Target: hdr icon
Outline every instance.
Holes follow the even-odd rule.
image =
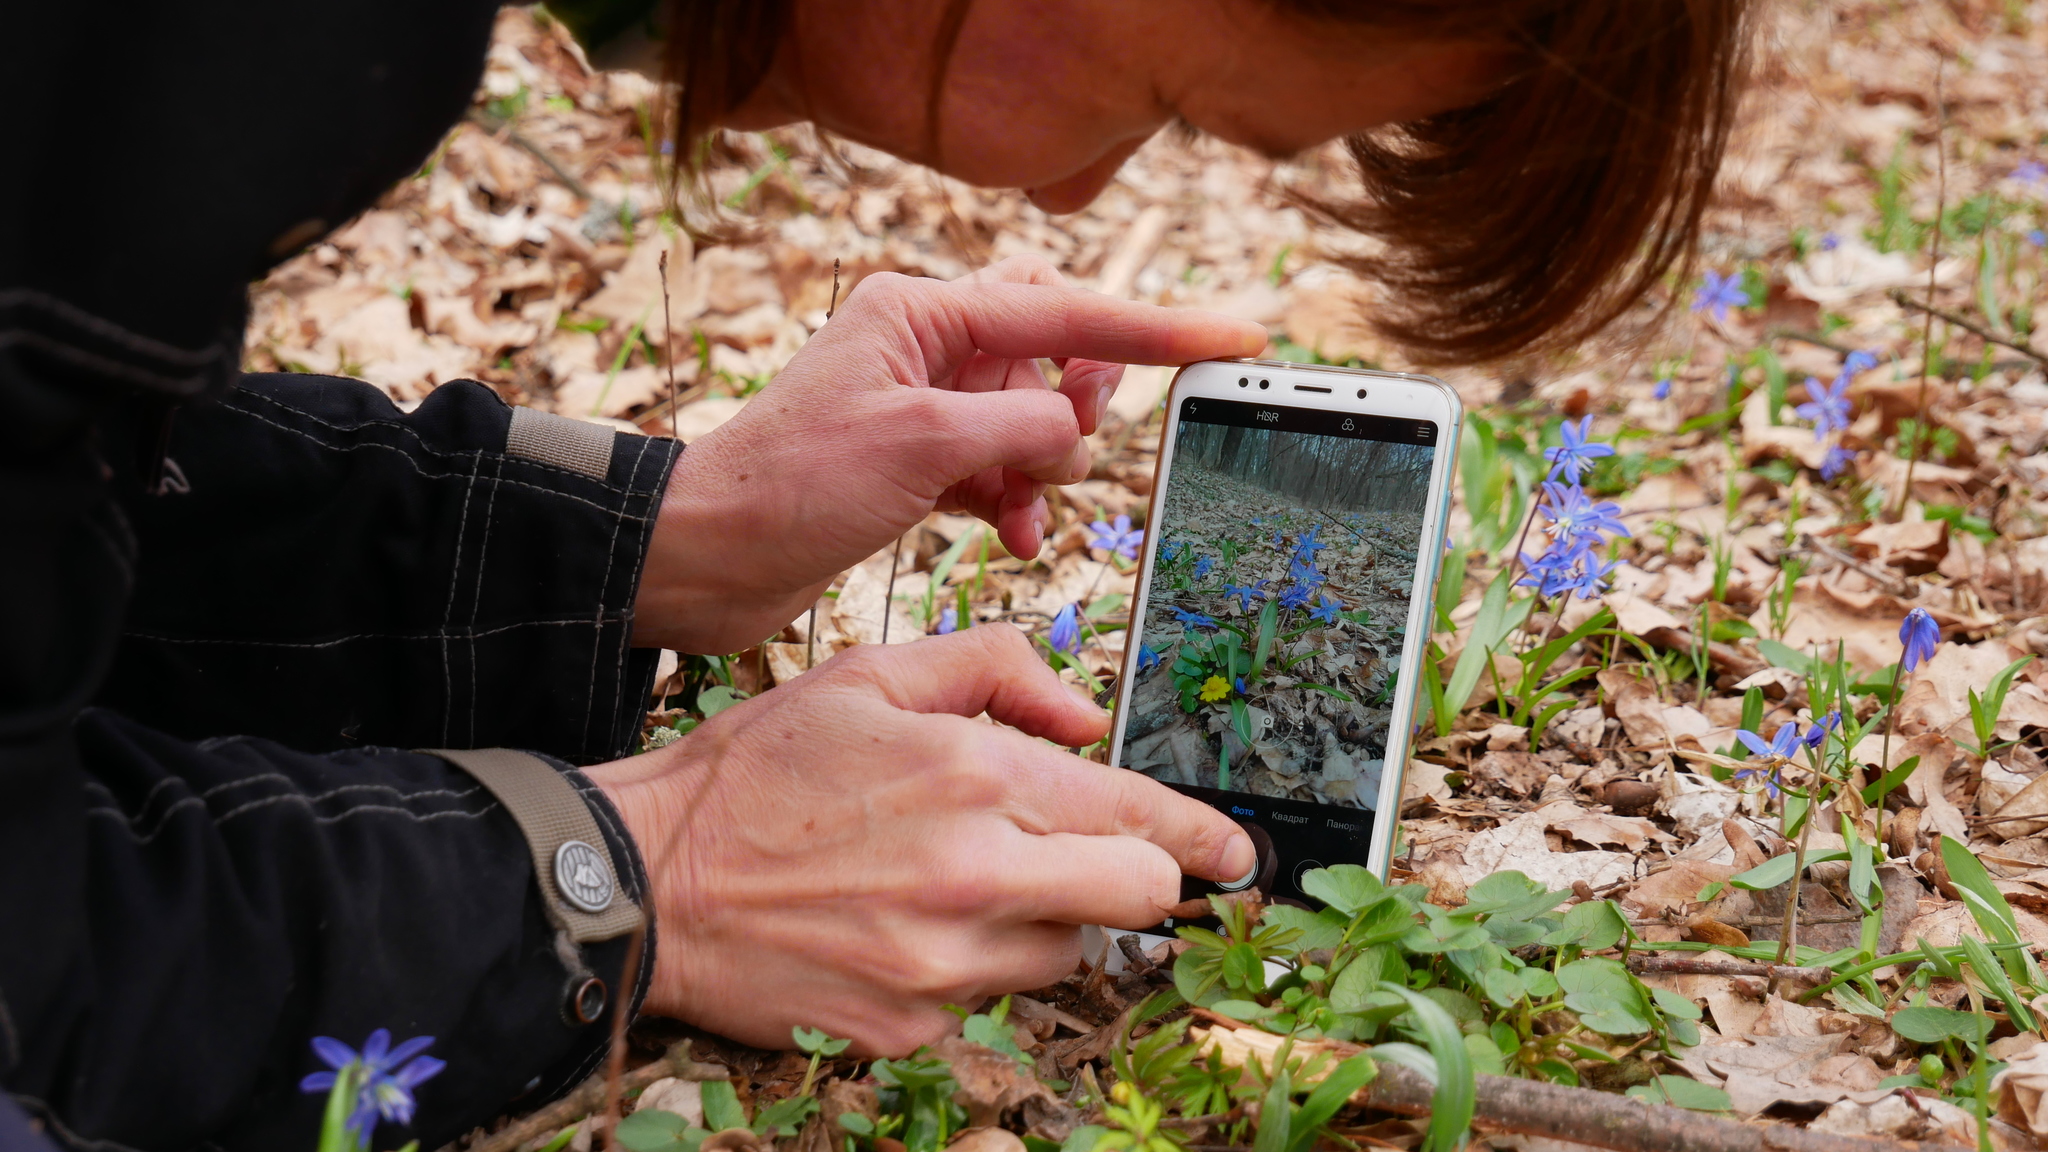
[[[1257,419],[1262,422],[1277,422],[1280,418],[1278,412],[1273,410],[1259,410],[1257,413]]]

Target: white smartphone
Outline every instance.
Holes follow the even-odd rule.
[[[1225,885],[1189,879],[1182,898],[1257,886],[1268,899],[1307,903],[1299,877],[1317,866],[1355,862],[1384,877],[1390,858],[1445,532],[1463,407],[1454,389],[1428,376],[1255,360],[1199,362],[1180,370],[1169,390],[1136,594],[1117,693],[1109,763],[1146,774],[1226,812],[1247,828],[1261,853],[1252,874]]]

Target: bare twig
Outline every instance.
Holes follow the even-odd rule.
[[[1919,1143],[1835,1135],[1787,1125],[1753,1124],[1604,1092],[1531,1080],[1479,1075],[1473,1127],[1490,1131],[1534,1135],[1623,1152],[1919,1152],[1928,1147]],[[1351,1097],[1354,1104],[1409,1116],[1432,1115],[1436,1087],[1427,1075],[1391,1061],[1379,1061],[1375,1079]],[[1220,1053],[1226,1064],[1241,1066],[1251,1058],[1270,1065],[1282,1038],[1218,1027],[1191,1030],[1191,1035],[1206,1048]],[[1294,1058],[1306,1058],[1318,1050],[1342,1057],[1364,1050],[1357,1045],[1312,1042],[1295,1044]]]
[[[1902,516],[1911,493],[1914,473],[1926,445],[1930,439],[1926,432],[1927,382],[1935,367],[1932,360],[1932,324],[1946,192],[1946,115],[1943,100],[1943,86],[1946,56],[1937,52],[1934,100],[1936,123],[1935,141],[1938,165],[1937,203],[1929,238],[1929,269],[1927,285],[1927,310],[1923,330],[1923,354],[1916,401],[1916,433],[1904,480],[1893,515]]]
[[[1893,574],[1867,564],[1845,551],[1820,538],[1809,535],[1803,537],[1804,548],[1851,569],[1877,582],[1888,594],[1900,599],[1913,599],[1914,591],[1909,582]]]
[[[893,545],[891,553],[891,568],[883,610],[881,644],[887,645],[894,604],[894,589],[900,564],[902,544],[909,534],[907,532]]]
[[[506,141],[527,152],[547,168],[554,177],[575,195],[595,207],[600,206],[610,209],[617,207],[598,196],[546,149],[521,133],[508,121],[498,120],[477,109],[473,109],[466,115],[469,120],[493,135],[502,135]]]
[[[465,1152],[513,1152],[533,1139],[560,1129],[600,1109],[609,1083],[607,1074],[600,1072],[562,1098],[470,1145]],[[663,1059],[624,1073],[617,1082],[622,1093],[647,1087],[659,1079],[673,1077],[685,1080],[708,1081],[725,1079],[730,1073],[724,1066],[691,1061],[689,1041],[682,1041],[671,1047]],[[438,1152],[457,1152],[457,1144],[451,1141]]]
[[[664,312],[664,345],[663,354],[666,365],[670,394],[670,418],[672,438],[679,439],[679,395],[675,378],[675,360],[673,346],[673,330],[668,275],[668,249],[664,248],[659,255],[658,270],[661,282]]]
[[[1832,970],[1826,967],[1785,965],[1737,961],[1716,961],[1676,956],[1635,953],[1629,956],[1627,966],[1636,974],[1704,975],[1738,977],[1760,977],[1818,984],[1834,977]]]
[[[1892,289],[1888,295],[1900,307],[1925,313],[1930,318],[1936,318],[1973,334],[1987,342],[2019,352],[2042,366],[2048,366],[2048,353],[2041,352],[2028,345],[1999,335],[1959,314],[1910,297],[1901,289]]]
[[[631,1006],[629,997],[625,994],[640,965],[646,932],[644,925],[635,929],[628,941],[620,978],[620,996],[615,1000],[604,1087],[603,1130],[607,1147],[615,1149],[619,1147],[612,1135],[620,1118],[627,1026]]]
[[[817,605],[815,599],[808,613],[806,633],[806,671],[814,666],[815,640],[817,617]],[[840,277],[841,263],[839,258],[835,258],[833,268],[833,279],[826,317],[828,324],[836,310],[836,304],[840,289]],[[885,610],[885,626],[887,617]]]

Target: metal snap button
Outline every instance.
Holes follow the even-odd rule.
[[[601,1019],[608,1004],[608,992],[605,984],[600,978],[590,977],[575,986],[570,998],[570,1010],[577,1021],[583,1024],[591,1024]]]
[[[597,849],[580,840],[569,840],[561,844],[554,856],[554,873],[556,887],[566,901],[583,912],[596,913],[604,911],[613,900],[615,887],[608,863]]]

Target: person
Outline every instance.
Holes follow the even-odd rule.
[[[1073,966],[1078,924],[1146,925],[1176,898],[1180,874],[1232,878],[1251,863],[1244,834],[1210,809],[1055,749],[1099,739],[1107,723],[1001,626],[843,656],[656,752],[628,758],[659,650],[729,652],[781,628],[834,577],[940,507],[972,511],[1024,556],[1045,538],[1044,486],[1077,480],[1119,366],[1257,353],[1266,333],[1231,319],[1102,298],[1070,287],[1044,262],[1013,261],[949,284],[873,275],[737,419],[689,448],[507,407],[481,384],[451,382],[407,414],[355,381],[238,372],[247,282],[355,215],[430,153],[474,92],[494,15],[491,2],[264,6],[225,0],[202,6],[18,6],[0,52],[13,114],[13,177],[0,190],[0,840],[9,850],[0,904],[0,1143],[109,1149],[280,1148],[311,1141],[322,1102],[299,1091],[315,1036],[430,1035],[446,1070],[419,1091],[410,1129],[427,1147],[559,1092],[599,1066],[617,1014],[651,1010],[763,1045],[816,1025],[878,1053],[905,1053],[952,1023],[943,1006],[1048,982]],[[1144,139],[1175,123],[1280,155],[1343,136],[1360,167],[1361,195],[1303,194],[1312,212],[1377,239],[1359,265],[1390,287],[1381,326],[1427,356],[1495,357],[1584,336],[1621,316],[1688,254],[1725,137],[1743,52],[1744,0],[677,0],[564,0],[558,11],[593,51],[658,60],[675,83],[677,156],[695,157],[707,132],[802,121],[1065,212],[1086,205]],[[1057,391],[1038,374],[1038,357],[1065,361]]]

